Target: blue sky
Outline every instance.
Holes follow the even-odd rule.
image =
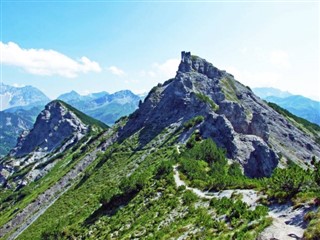
[[[31,85],[39,88],[53,99],[62,93],[75,90],[82,94],[103,91],[112,92],[123,89],[129,89],[137,93],[149,91],[153,86],[170,78],[174,77],[182,50],[189,51],[208,60],[220,69],[224,69],[233,74],[237,80],[251,87],[271,86],[297,94],[301,94],[316,99],[320,99],[320,83],[319,64],[320,48],[319,44],[320,6],[315,2],[229,2],[143,2],[125,1],[121,2],[93,1],[4,1],[0,2],[2,10],[1,18],[2,28],[1,45],[2,79],[4,83],[18,86]]]

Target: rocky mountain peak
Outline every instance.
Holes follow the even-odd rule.
[[[67,141],[75,142],[83,136],[88,130],[88,126],[71,110],[61,101],[55,100],[46,105],[45,108],[38,116],[32,130],[30,132],[22,134],[18,140],[17,146],[10,152],[11,156],[21,157],[34,151],[41,152],[50,152],[61,146],[63,142],[69,142]]]
[[[58,97],[59,100],[66,101],[75,100],[81,98],[81,95],[75,91],[73,90],[71,91],[63,94]]]
[[[50,100],[45,94],[38,89],[36,88],[31,86],[17,87],[12,86],[1,83],[0,92],[0,99],[2,104],[0,105],[0,109],[1,111],[7,109],[16,107],[23,108],[31,107],[41,105],[39,106],[43,106],[49,102]]]
[[[203,138],[211,138],[221,147],[226,149],[228,158],[241,164],[246,175],[252,177],[270,176],[274,168],[279,164],[285,164],[286,160],[292,160],[300,164],[308,163],[313,156],[320,156],[320,148],[318,144],[284,117],[275,111],[259,98],[247,87],[236,81],[232,75],[215,67],[204,59],[193,55],[189,52],[182,52],[182,58],[176,76],[163,84],[159,84],[153,88],[140,106],[138,110],[131,115],[128,122],[119,132],[120,138],[125,138],[135,133],[139,133],[139,140],[142,147],[155,137],[160,134],[168,127],[183,128],[180,140],[184,144],[196,129]],[[201,115],[204,120],[200,123],[195,124],[192,129],[183,129],[184,123],[190,121]]]
[[[191,55],[191,52],[187,52],[183,51],[181,53],[181,61],[179,66],[178,71],[184,73],[191,72],[195,72],[206,75],[208,78],[212,79],[220,77],[226,72],[222,71],[215,67],[210,63],[203,59],[195,55]]]

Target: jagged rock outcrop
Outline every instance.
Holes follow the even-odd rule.
[[[100,131],[108,127],[104,124],[91,118],[75,109],[69,105],[59,100],[55,100],[46,105],[44,110],[39,114],[33,127],[30,131],[25,131],[19,136],[17,146],[10,151],[9,155],[0,161],[0,186],[5,186],[9,188],[21,187],[29,182],[39,179],[49,172],[55,164],[58,154],[73,146],[86,136],[89,138],[90,133]],[[17,172],[22,172],[25,171],[25,174],[17,174]],[[14,173],[16,176],[12,177]]]
[[[29,132],[23,134],[19,137],[17,145],[10,153],[11,156],[20,157],[34,151],[43,152],[50,152],[54,150],[61,145],[64,141],[66,142],[72,138],[79,139],[88,131],[88,126],[83,123],[77,116],[59,101],[53,101],[45,106],[45,109],[39,114],[32,130]]]
[[[232,75],[215,67],[204,59],[192,55],[188,52],[182,52],[182,59],[175,77],[153,88],[137,111],[130,115],[128,123],[118,132],[121,140],[139,131],[140,148],[145,145],[167,127],[173,124],[178,126],[195,117],[201,115],[206,119],[196,127],[204,138],[210,137],[221,147],[227,149],[227,156],[242,165],[247,176],[254,177],[270,176],[273,170],[278,164],[281,156],[283,161],[290,159],[301,164],[310,161],[312,156],[320,157],[320,147],[312,138],[308,136],[275,111],[259,98],[247,87],[236,81]]]

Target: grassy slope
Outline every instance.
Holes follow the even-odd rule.
[[[108,126],[100,121],[93,118],[87,115],[80,111],[68,104],[60,100],[54,100],[58,102],[65,106],[71,111],[84,123],[88,125],[95,126],[97,126],[103,129],[105,129],[109,128]]]
[[[82,180],[65,194],[19,237],[19,239],[38,239],[44,237],[55,239],[59,238],[80,237],[95,239],[107,239],[111,237],[122,239],[137,237],[147,239],[167,239],[171,237],[175,238],[187,232],[198,237],[204,237],[209,235],[224,238],[230,238],[230,235],[235,234],[241,238],[255,239],[256,234],[269,222],[263,218],[258,217],[256,224],[239,215],[232,216],[233,222],[225,223],[215,218],[225,213],[231,216],[233,205],[235,209],[240,203],[230,203],[223,213],[217,210],[207,202],[181,189],[177,191],[173,180],[172,167],[177,155],[176,149],[173,144],[177,136],[167,136],[170,140],[160,148],[155,149],[151,147],[154,142],[141,151],[131,151],[137,147],[137,135],[119,144],[113,145],[87,169]],[[135,191],[126,190],[122,188],[137,180],[133,180],[138,178],[139,186]],[[115,200],[101,206],[101,198],[106,195]],[[170,167],[162,171],[159,166],[164,163],[168,163]],[[246,206],[239,207],[251,216],[256,216],[250,213]],[[117,207],[117,202],[121,203],[122,209]],[[126,181],[131,173],[130,179]]]
[[[94,138],[99,135],[89,135],[84,138],[76,145],[64,153],[64,155],[59,157],[55,160],[57,163],[49,173],[39,180],[31,183],[18,191],[8,190],[1,191],[0,196],[0,226],[2,225],[14,217],[19,211],[21,209],[25,208],[28,204],[34,200],[42,193],[53,185],[84,157],[84,156],[97,147],[98,144],[100,143],[98,139],[88,146],[83,145],[90,137]]]
[[[148,239],[167,239],[171,237],[176,238],[187,232],[197,237],[214,236],[221,239],[230,239],[231,235],[239,239],[255,239],[257,233],[268,224],[268,220],[259,217],[256,222],[248,220],[248,215],[255,215],[237,203],[221,203],[219,208],[193,196],[181,189],[176,190],[172,176],[172,172],[164,175],[157,174],[161,162],[167,162],[172,165],[177,159],[175,148],[173,144],[177,136],[173,136],[166,144],[156,149],[150,147],[159,145],[155,140],[144,149],[140,151],[133,151],[137,146],[138,134],[120,144],[115,144],[86,169],[81,180],[65,194],[22,234],[18,239],[39,239],[43,237],[55,239],[59,237],[66,238],[75,237],[79,238],[106,239],[111,237],[123,239],[136,237]],[[141,188],[133,194],[127,194],[122,188],[125,180],[131,174],[136,175],[143,174],[143,183]],[[105,195],[120,200],[123,206],[120,210],[114,202],[102,206],[101,200]],[[216,219],[222,214],[230,215],[234,220],[227,223]],[[239,209],[247,214],[245,215],[233,216],[233,209]]]
[[[65,106],[71,111],[77,115],[84,123],[89,125],[94,128],[91,132],[76,145],[54,160],[58,162],[51,171],[46,175],[38,181],[34,182],[23,188],[18,191],[6,190],[1,191],[0,196],[0,210],[1,214],[0,219],[0,226],[2,225],[14,217],[20,210],[24,208],[32,201],[38,196],[55,183],[73,167],[81,159],[88,153],[97,147],[98,140],[89,146],[83,146],[83,143],[89,139],[89,138],[93,139],[99,136],[99,133],[103,130],[110,128],[105,124],[92,118],[81,112],[69,105],[60,100],[56,100]],[[20,174],[22,176],[27,170],[23,170],[14,175]],[[53,159],[49,160],[52,161]]]

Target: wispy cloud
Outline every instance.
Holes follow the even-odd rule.
[[[278,85],[281,81],[282,75],[277,72],[273,71],[252,71],[254,70],[249,71],[244,69],[239,69],[235,67],[231,66],[226,66],[226,71],[230,73],[238,80],[244,84],[245,84],[251,87],[278,87]]]
[[[153,64],[153,68],[158,72],[162,74],[163,76],[168,78],[173,77],[174,77],[178,68],[180,61],[179,59],[169,59],[162,63],[155,63]]]
[[[16,83],[14,83],[13,86],[17,88],[21,88],[26,86],[27,85]]]
[[[115,66],[110,66],[108,69],[111,73],[117,76],[122,76],[126,75],[124,71],[121,69]]]
[[[32,74],[46,76],[50,76],[57,75],[68,78],[73,78],[77,77],[80,73],[95,72],[100,72],[102,67],[96,62],[91,60],[84,56],[77,60],[75,60],[63,54],[53,50],[39,49],[25,49],[21,48],[18,44],[12,42],[4,43],[0,42],[0,47],[2,54],[0,61],[3,64],[19,67],[23,69],[27,72]]]
[[[178,64],[179,66],[180,60],[178,59],[169,59],[162,63],[160,63],[156,62],[152,64],[149,70],[141,70],[139,74],[141,78],[142,77],[147,77],[152,79],[156,81],[164,81],[175,76],[178,69]]]

